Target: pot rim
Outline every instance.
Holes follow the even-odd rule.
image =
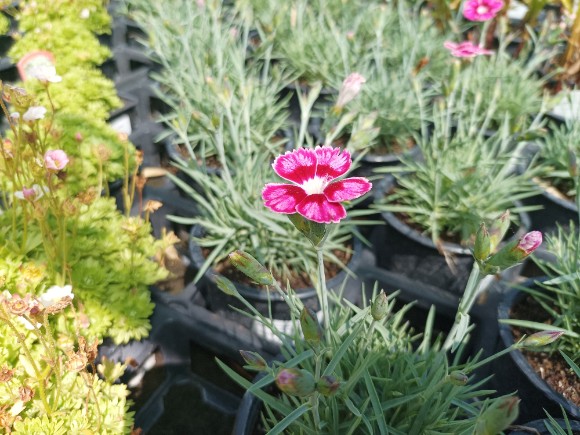
[[[386,222],[402,234],[416,242],[431,249],[438,250],[438,249],[431,239],[425,236],[418,231],[412,228],[397,218],[393,212],[385,211],[381,211],[381,215]],[[506,242],[510,242],[524,235],[531,225],[531,220],[528,213],[524,212],[519,212],[520,224],[517,230],[512,236],[508,238]],[[374,194],[374,198],[381,198],[385,196],[385,193],[396,181],[393,175],[388,175],[377,184],[377,188]],[[471,255],[471,250],[458,244],[449,242],[443,242],[442,245],[445,250],[454,254],[467,255]],[[519,206],[524,205],[519,201],[514,201],[514,205]]]
[[[525,374],[532,384],[538,389],[549,399],[564,407],[565,411],[572,417],[576,418],[580,418],[580,408],[566,399],[566,398],[551,388],[533,369],[522,352],[516,349],[508,353],[523,374]],[[511,286],[503,296],[498,305],[497,312],[499,330],[499,334],[503,344],[506,348],[514,344],[515,340],[510,325],[502,323],[499,321],[510,318],[509,314],[513,305],[528,293]],[[523,282],[519,287],[533,287],[537,282],[541,282],[547,279],[547,277],[540,277],[538,278],[531,278]]]
[[[348,270],[342,269],[333,277],[327,281],[327,289],[339,288],[345,280],[348,274],[347,270],[352,272],[358,269],[362,256],[362,243],[360,239],[353,234],[352,241],[352,255],[345,267]],[[276,292],[268,289],[264,290],[259,288],[236,282],[235,285],[240,294],[253,300],[268,302],[285,302],[284,298]],[[188,246],[189,255],[194,265],[199,269],[205,261],[201,248],[192,238],[202,236],[204,230],[201,225],[197,224],[191,228]],[[309,287],[305,288],[293,289],[296,295],[300,299],[305,299],[317,296],[317,291],[315,287]],[[215,276],[222,276],[211,265],[203,274],[204,278],[215,284]]]

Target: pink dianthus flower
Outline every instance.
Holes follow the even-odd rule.
[[[463,12],[463,16],[470,21],[487,21],[495,17],[496,15],[504,6],[503,0],[468,0],[464,3]]]
[[[346,211],[341,202],[355,199],[365,194],[372,188],[372,184],[364,177],[354,177],[336,180],[349,170],[352,163],[350,152],[328,146],[318,147],[314,149],[301,148],[277,157],[272,166],[277,175],[295,184],[267,183],[262,192],[262,196],[265,206],[278,213],[289,214],[298,213],[307,219],[320,223],[337,223],[346,216]]]
[[[455,43],[451,41],[444,42],[444,47],[450,51],[452,56],[462,58],[473,58],[480,55],[489,55],[493,54],[493,51],[484,48],[480,46],[476,45],[469,41],[465,41],[460,43]]]

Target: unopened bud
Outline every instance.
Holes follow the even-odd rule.
[[[533,231],[526,234],[518,240],[507,244],[498,252],[492,256],[485,264],[483,271],[486,274],[491,274],[498,273],[521,262],[539,247],[542,242],[542,233],[538,231]]]
[[[490,256],[491,248],[490,235],[484,223],[482,223],[476,235],[475,243],[474,248],[474,258],[478,261],[484,261]]]
[[[313,375],[309,372],[305,370],[294,368],[284,368],[278,374],[275,380],[276,384],[281,391],[289,395],[298,396],[302,397],[311,395],[315,390],[316,384]]]
[[[259,353],[243,350],[239,350],[242,357],[247,364],[246,368],[250,370],[261,371],[265,370],[267,368],[267,364],[263,357],[258,354]]]
[[[497,247],[504,237],[508,230],[510,226],[511,222],[510,216],[510,212],[511,211],[507,210],[492,222],[489,229],[490,245],[490,251],[494,252]]]
[[[230,260],[235,267],[258,284],[265,285],[273,285],[274,280],[270,272],[252,256],[249,254],[240,250],[238,250],[229,254]]]
[[[371,314],[374,320],[379,321],[383,319],[387,315],[388,309],[388,299],[383,289],[375,298],[372,303],[371,308]]]
[[[338,96],[337,101],[335,106],[339,108],[343,108],[347,104],[355,98],[356,98],[362,89],[362,85],[367,81],[361,74],[355,72],[350,74],[343,82]]]
[[[303,307],[300,317],[300,322],[305,341],[312,346],[319,344],[322,338],[323,333],[322,328],[318,320],[314,311],[306,307]]]
[[[453,371],[448,375],[447,380],[454,385],[461,386],[466,385],[468,381],[468,377],[465,373],[461,371],[456,370],[454,371]]]
[[[335,376],[330,375],[322,376],[317,384],[316,389],[321,395],[328,397],[333,395],[337,392],[341,385],[341,384]]]
[[[238,292],[236,288],[232,282],[228,279],[223,276],[219,275],[215,275],[214,277],[217,287],[224,293],[230,296],[237,296]]]
[[[545,331],[541,331],[533,334],[524,339],[520,344],[523,347],[542,347],[552,343],[565,333],[562,331],[551,331],[547,330]]]
[[[484,411],[480,417],[478,418],[474,435],[495,435],[500,433],[513,423],[517,419],[519,412],[519,404],[520,400],[518,397],[511,396],[498,399],[488,408]]]

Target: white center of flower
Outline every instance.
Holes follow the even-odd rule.
[[[316,177],[316,176],[306,181],[301,186],[308,195],[317,194],[322,194],[328,183],[327,179],[322,177]]]
[[[488,12],[489,10],[489,8],[488,7],[484,5],[481,5],[477,7],[476,12],[479,14],[484,14]]]

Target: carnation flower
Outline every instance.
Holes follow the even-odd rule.
[[[450,50],[452,56],[462,58],[473,58],[480,55],[490,55],[494,52],[483,47],[476,45],[469,41],[465,41],[460,43],[455,43],[451,41],[446,41],[443,46],[449,50]]]
[[[463,12],[463,16],[470,21],[487,21],[495,17],[498,12],[503,8],[504,4],[503,0],[468,0],[464,3]]]
[[[277,175],[295,184],[269,183],[264,187],[262,194],[265,206],[278,213],[289,214],[298,213],[307,219],[320,223],[337,223],[346,216],[346,211],[341,202],[355,199],[365,194],[371,189],[372,185],[365,177],[352,177],[336,181],[349,170],[352,163],[350,153],[330,146],[318,147],[314,149],[301,148],[277,157],[272,166]]]

